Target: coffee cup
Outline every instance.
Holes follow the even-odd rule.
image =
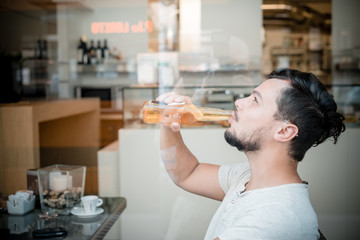
[[[85,196],[81,197],[81,204],[83,209],[85,213],[92,213],[96,212],[96,209],[97,207],[102,205],[103,204],[103,200],[98,197],[99,196],[93,195],[87,195],[89,196]]]

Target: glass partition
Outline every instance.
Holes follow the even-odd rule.
[[[87,105],[81,109],[90,120],[82,120],[82,112],[69,120],[61,118],[61,134],[67,137],[59,138],[58,123],[42,123],[42,137],[32,137],[32,126],[25,117],[23,129],[29,131],[29,137],[18,139],[31,142],[37,148],[19,144],[15,137],[10,146],[7,141],[0,141],[0,151],[6,159],[24,159],[39,168],[44,153],[35,149],[49,145],[54,149],[61,149],[69,155],[51,155],[51,159],[60,163],[72,159],[81,159],[81,164],[91,165],[91,193],[125,197],[129,203],[118,223],[114,239],[203,239],[210,221],[220,202],[185,193],[174,185],[163,166],[159,144],[159,125],[144,124],[142,120],[142,108],[145,101],[156,99],[162,93],[173,91],[191,97],[196,106],[233,110],[235,99],[247,97],[263,80],[264,76],[276,68],[289,67],[313,73],[324,83],[337,102],[339,111],[345,115],[348,129],[339,145],[339,149],[329,145],[309,154],[309,163],[305,160],[302,175],[315,180],[311,187],[316,209],[320,210],[320,221],[335,238],[341,224],[343,216],[359,216],[354,189],[358,189],[357,145],[360,122],[360,80],[359,17],[360,7],[357,0],[288,1],[266,0],[89,0],[36,0],[32,1],[4,1],[0,5],[0,18],[5,36],[0,39],[0,57],[11,55],[21,58],[16,66],[8,63],[0,89],[1,93],[11,92],[4,87],[22,86],[20,105],[39,100],[61,102],[65,99],[95,97],[101,99],[100,110],[88,115]],[[217,164],[233,164],[247,159],[225,143],[223,136],[225,129],[223,125],[207,125],[199,127],[184,128],[184,139],[201,160]],[[12,174],[17,167],[0,168],[0,197],[5,190],[10,176],[20,176],[18,186],[26,186],[25,173]],[[53,113],[72,111],[78,106],[72,105],[68,108],[48,110]],[[333,174],[319,174],[319,170],[332,173],[342,172],[334,184]],[[335,185],[340,197],[326,195],[334,192]],[[86,141],[91,141],[91,152],[86,147]],[[96,176],[103,184],[98,190]],[[7,123],[18,124],[12,119],[6,119]],[[18,134],[18,126],[12,125]],[[35,153],[29,155],[29,148]]]

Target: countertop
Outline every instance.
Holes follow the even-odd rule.
[[[68,234],[65,239],[75,239],[79,240],[96,239],[103,239],[106,234],[119,217],[126,207],[126,199],[122,197],[115,197],[113,198],[103,198],[103,205],[99,207],[104,209],[104,213],[92,218],[80,218],[74,215],[59,215],[58,217],[46,219],[39,217],[42,213],[40,209],[36,209],[23,216],[10,215],[7,213],[0,213],[0,233],[1,239],[32,239],[32,232],[38,229],[64,227]]]

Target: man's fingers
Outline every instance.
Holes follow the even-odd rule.
[[[171,128],[172,131],[176,132],[180,131],[181,125],[181,117],[179,110],[178,110],[174,108],[168,108],[170,109],[165,109],[164,113],[160,117],[160,122],[164,125]],[[166,103],[167,104],[178,103],[182,103],[191,104],[191,98],[187,96],[183,96],[178,94],[175,92],[171,92],[163,94],[156,98],[157,101]]]
[[[180,131],[181,126],[180,122],[182,121],[180,119],[174,118],[170,115],[165,114],[160,116],[160,120],[161,124],[165,126],[170,127],[171,130],[175,132]]]
[[[191,104],[192,103],[192,99],[190,97],[186,96],[182,96],[182,101],[188,104]]]
[[[168,93],[163,94],[159,96],[158,96],[156,100],[161,102],[165,102],[167,98],[168,99],[173,98],[171,97],[177,93],[173,92],[170,92]]]
[[[171,129],[175,132],[176,132],[180,131],[180,124],[177,122],[172,122],[170,128],[171,126]]]
[[[156,100],[160,102],[163,102],[167,104],[174,103],[180,103],[184,102],[188,104],[191,104],[191,98],[187,96],[183,96],[178,94],[174,92],[168,92],[170,93],[166,93],[159,96]]]

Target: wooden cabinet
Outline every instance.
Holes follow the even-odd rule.
[[[101,119],[101,135],[100,143],[101,147],[103,147],[117,140],[118,138],[118,130],[124,126],[123,115],[122,113],[101,113],[100,119]]]
[[[48,101],[24,102],[13,104],[6,104],[0,105],[0,192],[6,196],[14,193],[18,190],[27,188],[26,170],[39,168],[54,164],[82,165],[87,167],[85,190],[85,194],[98,194],[97,151],[99,149],[100,117],[100,106],[99,99],[85,99],[79,99]]]

